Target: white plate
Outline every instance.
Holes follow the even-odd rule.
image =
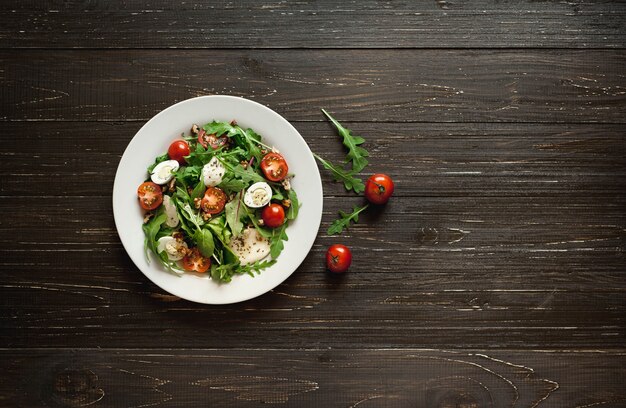
[[[180,102],[162,111],[147,122],[131,140],[124,153],[117,170],[113,190],[113,211],[117,230],[123,246],[136,266],[153,282],[167,292],[190,301],[211,304],[228,304],[250,299],[265,293],[279,285],[295,271],[308,254],[316,237],[321,221],[323,198],[321,179],[316,163],[305,141],[295,128],[279,114],[260,104],[240,97],[218,96],[199,97]],[[213,120],[230,121],[235,119],[241,127],[253,129],[262,136],[264,142],[279,149],[288,162],[290,172],[295,174],[292,184],[302,205],[298,216],[286,230],[289,239],[275,264],[254,277],[247,275],[236,275],[230,283],[220,284],[207,277],[189,274],[179,277],[165,271],[152,253],[150,263],[144,253],[143,212],[139,207],[136,194],[137,188],[145,179],[147,166],[154,162],[155,157],[166,151],[170,143],[184,132],[188,134],[192,124],[203,125]]]

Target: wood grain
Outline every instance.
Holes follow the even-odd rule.
[[[3,83],[0,105],[1,120],[109,120],[148,119],[172,103],[195,96],[218,93],[245,96],[267,105],[291,120],[323,121],[319,108],[324,107],[345,121],[460,122],[623,123],[626,115],[626,77],[621,69],[626,63],[626,51],[580,50],[459,50],[189,50],[48,51],[42,50],[19,51],[0,51],[0,79]]]
[[[241,1],[227,3],[172,1],[51,1],[45,2],[12,0],[1,2],[0,47],[86,48],[399,48],[500,48],[504,47],[623,48],[626,44],[625,5],[618,1],[576,1],[570,2],[498,1],[494,0],[462,1],[439,0],[426,2],[356,1],[275,1],[271,2]]]
[[[355,1],[192,2],[179,0],[50,0],[0,1],[0,343],[0,406],[51,407],[110,406],[188,406],[400,407],[625,407],[626,267],[626,3],[621,1],[437,0],[426,2]],[[337,213],[363,200],[347,193],[322,170],[325,193],[323,224],[310,253],[290,279],[263,296],[236,305],[208,306],[185,301],[156,287],[135,267],[121,245],[113,222],[110,193],[117,165],[126,145],[144,122],[164,108],[183,99],[208,94],[241,95],[272,107],[295,125],[315,152],[338,163],[346,156],[337,136],[318,109],[324,107],[366,140],[372,162],[365,172],[387,172],[396,180],[396,193],[385,209],[368,209],[358,224],[336,237],[324,232]],[[335,242],[349,245],[355,257],[350,272],[341,278],[324,272],[324,253]]]
[[[367,347],[477,347],[486,342],[496,347],[619,347],[626,332],[623,270],[625,235],[624,199],[600,203],[593,197],[570,198],[566,205],[551,198],[428,198],[396,197],[382,213],[371,212],[342,237],[328,237],[323,228],[308,258],[289,280],[269,294],[242,304],[213,307],[178,301],[148,282],[134,266],[117,240],[108,197],[51,197],[33,200],[0,227],[0,264],[4,271],[0,339],[2,346],[62,346],[69,341],[75,346],[131,347],[221,347],[225,342],[259,347],[279,340],[282,347],[307,347],[310,341],[330,346],[361,344]],[[355,260],[349,275],[339,280],[324,274],[323,254],[333,242],[345,242],[352,248]],[[345,207],[345,198],[327,199],[322,228],[326,227],[337,209]],[[0,200],[2,212],[7,214],[16,203],[11,198]]]
[[[18,349],[2,350],[0,364],[6,378],[0,385],[0,395],[18,406],[86,406],[92,404],[105,407],[140,406],[186,407],[191,406],[234,406],[249,407],[270,404],[282,407],[388,407],[409,406],[432,407],[623,407],[626,400],[622,382],[626,357],[622,350],[606,352],[569,350],[560,352],[551,351],[406,349],[402,350],[347,350],[309,348],[293,350],[252,349],[224,350],[173,350],[169,349],[129,350]]]
[[[566,202],[570,197],[593,194],[597,196],[622,197],[626,187],[626,130],[620,125],[443,124],[348,123],[354,132],[367,138],[366,146],[371,152],[370,165],[363,173],[382,171],[392,175],[398,186],[396,196],[464,196],[559,196]],[[0,148],[0,171],[7,176],[0,179],[0,195],[34,196],[109,195],[107,186],[112,186],[117,166],[125,147],[142,123],[126,122],[57,122],[43,124],[38,122],[0,122],[0,132],[8,137]],[[336,131],[327,123],[302,123],[295,124],[313,151],[337,163],[344,159],[345,152]],[[341,184],[333,183],[328,171],[321,168],[326,196],[347,196]],[[153,155],[162,153],[157,146]]]

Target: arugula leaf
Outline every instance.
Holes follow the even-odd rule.
[[[328,229],[327,233],[330,235],[338,234],[342,232],[344,228],[348,228],[351,221],[358,222],[358,215],[367,208],[370,206],[367,204],[362,207],[354,206],[352,214],[347,214],[340,210],[339,212],[340,218],[334,221]]]
[[[276,259],[280,254],[284,248],[283,241],[288,241],[288,237],[286,233],[287,223],[285,223],[279,228],[277,228],[272,231],[272,235],[270,238],[270,254],[273,259]]]
[[[238,192],[247,187],[248,184],[242,180],[235,177],[231,177],[227,179],[223,179],[221,183],[217,186],[224,190],[230,192]]]
[[[152,163],[147,169],[148,174],[151,174],[156,166],[158,164],[164,161],[169,160],[169,155],[166,153],[165,153],[155,158],[153,165]]]
[[[198,183],[197,183],[191,194],[190,198],[191,202],[194,202],[196,198],[198,198],[202,197],[206,189],[206,186],[205,186],[203,181],[202,180]]]
[[[368,161],[365,157],[369,156],[368,151],[358,145],[365,143],[365,139],[359,136],[352,135],[350,130],[344,127],[327,112],[323,108],[322,111],[333,124],[343,139],[343,145],[348,148],[347,159],[352,161],[352,171],[357,173],[364,169],[367,165]]]
[[[226,219],[225,214],[219,215],[221,216],[211,218],[209,222],[206,225],[223,244],[230,241],[231,232],[226,226]]]
[[[251,264],[243,265],[228,264],[216,265],[212,265],[211,270],[211,277],[215,280],[226,283],[230,282],[235,274],[242,274],[246,273],[253,277],[255,272],[258,274],[262,270],[275,264],[277,260],[267,260],[265,261],[259,261]]]
[[[237,134],[237,127],[233,126],[227,122],[222,122],[214,121],[203,126],[203,128],[208,134],[214,134],[218,136],[225,134],[229,137],[231,137]]]
[[[194,211],[191,207],[189,203],[185,203],[182,205],[178,205],[184,218],[193,223],[196,229],[201,229],[201,226],[205,223],[201,216]]]
[[[236,198],[228,202],[225,206],[226,222],[232,231],[234,236],[238,236],[242,231],[244,226],[241,218],[246,215],[246,211],[239,195]]]
[[[252,130],[253,129],[244,130],[238,127],[239,133],[243,138],[243,140],[247,148],[251,155],[256,158],[259,163],[262,158],[261,149],[259,148],[261,137]]]
[[[196,166],[182,166],[177,170],[173,173],[176,179],[176,186],[182,188],[186,192],[188,188],[189,186],[194,187],[199,179],[202,167]],[[189,196],[185,192],[185,195],[181,195],[181,197]]]
[[[207,229],[197,229],[193,236],[193,239],[202,255],[208,258],[210,258],[213,254],[215,246],[212,233]]]
[[[155,253],[157,253],[156,249],[157,247],[157,241],[156,237],[163,224],[167,219],[167,215],[165,214],[162,205],[156,212],[153,218],[147,223],[142,226],[145,235],[144,246],[146,256],[149,263],[149,250],[151,250]]]
[[[241,164],[233,165],[229,163],[223,163],[227,170],[233,173],[233,177],[239,178],[243,182],[247,184],[256,182],[265,181],[265,179],[259,174],[255,172],[253,168],[250,167],[244,168]]]
[[[313,153],[314,157],[327,169],[331,171],[333,175],[335,181],[339,181],[343,182],[344,186],[348,191],[353,190],[354,192],[359,194],[364,191],[365,187],[363,181],[355,176],[355,171],[352,170],[348,171],[340,167],[334,165],[328,161],[322,158],[318,154]]]
[[[181,269],[175,261],[171,261],[168,257],[167,253],[164,250],[156,255],[158,260],[166,270],[180,277],[186,272]]]
[[[286,215],[287,219],[291,220],[296,218],[298,214],[300,206],[300,204],[298,200],[296,192],[292,189],[291,188],[288,192],[289,199],[291,203],[290,207],[289,207]]]

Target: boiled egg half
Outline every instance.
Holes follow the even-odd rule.
[[[272,195],[272,190],[270,186],[265,182],[257,182],[248,188],[244,196],[244,201],[245,205],[251,208],[258,208],[262,207],[266,205],[270,202]]]
[[[188,247],[186,243],[182,240],[178,240],[171,236],[166,236],[158,239],[157,252],[160,253],[165,251],[167,255],[169,260],[176,261],[182,259],[185,255],[186,250]]]
[[[160,163],[155,166],[151,175],[151,179],[155,184],[163,185],[167,183],[174,177],[174,172],[180,167],[179,163],[175,160],[168,160]]]

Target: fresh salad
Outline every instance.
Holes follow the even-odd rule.
[[[293,176],[289,171],[287,162],[277,149],[263,143],[261,136],[251,129],[245,129],[232,122],[213,121],[201,127],[194,124],[189,133],[172,142],[167,152],[157,157],[147,169],[147,179],[138,188],[139,205],[145,210],[144,225],[146,256],[151,250],[167,270],[177,274],[188,272],[203,274],[209,273],[213,280],[229,283],[234,275],[247,273],[253,275],[274,264],[288,238],[286,231],[290,220],[297,218],[300,205],[296,193],[291,187],[290,181]]]

